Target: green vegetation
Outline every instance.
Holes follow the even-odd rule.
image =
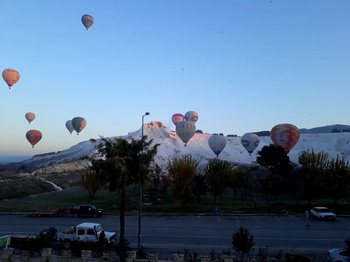
[[[215,159],[211,160],[200,174],[197,168],[198,164],[191,156],[184,156],[169,161],[167,168],[170,175],[161,175],[162,171],[160,167],[149,168],[153,153],[148,156],[148,144],[140,145],[146,141],[135,141],[127,144],[122,141],[115,142],[105,140],[109,147],[104,147],[112,157],[106,157],[102,160],[92,160],[94,172],[86,173],[92,176],[97,175],[104,186],[97,190],[93,198],[88,196],[86,189],[86,181],[81,183],[81,187],[72,188],[59,192],[47,193],[35,196],[4,200],[0,202],[0,210],[10,212],[21,212],[53,210],[63,207],[70,208],[91,201],[91,203],[109,213],[137,212],[139,208],[140,193],[140,185],[143,184],[143,212],[148,213],[214,213],[215,208],[219,208],[219,214],[256,213],[302,214],[314,206],[327,206],[334,212],[338,214],[350,214],[350,209],[346,203],[350,203],[350,172],[349,165],[343,158],[329,159],[329,155],[322,152],[306,151],[299,154],[299,167],[294,166],[290,173],[292,166],[282,148],[273,146],[265,147],[259,152],[258,162],[268,169],[241,167],[233,167],[232,163]],[[118,150],[122,150],[122,155],[118,155]],[[144,149],[141,155],[140,148]]]

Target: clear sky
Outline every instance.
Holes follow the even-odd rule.
[[[2,133],[0,137],[0,156],[31,155],[63,150],[91,138],[118,136],[140,129],[143,114],[148,110],[151,114],[145,117],[145,122],[163,121],[171,131],[175,129],[170,117],[175,113],[198,112],[199,119],[195,126],[204,132],[242,135],[247,132],[270,130],[275,124],[290,123],[302,129],[333,124],[350,124],[348,111],[350,98],[350,0],[295,0],[291,1],[271,0],[134,0],[127,1],[107,0],[29,0],[0,0],[1,57],[0,62],[0,71],[9,68],[17,70],[22,76],[10,91],[5,82],[0,83],[0,102]],[[69,133],[65,126],[66,121],[78,116],[86,118],[87,126],[79,135]],[[42,131],[43,138],[33,149],[26,139],[25,134],[30,128]],[[95,23],[87,32],[80,19],[85,13],[94,16]],[[36,118],[30,125],[24,117],[26,112],[35,112]]]

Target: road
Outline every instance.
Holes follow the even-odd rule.
[[[255,249],[253,253],[257,253],[258,248],[268,246],[269,254],[276,254],[281,248],[284,255],[289,252],[321,256],[326,256],[328,249],[345,247],[344,239],[350,237],[350,218],[344,217],[338,217],[336,221],[321,221],[312,217],[309,220],[310,227],[306,227],[307,222],[305,216],[187,216],[144,216],[142,218],[142,235],[141,240],[147,252],[164,252],[175,253],[179,250],[182,254],[185,248],[198,253],[209,253],[212,249],[219,254],[224,249],[232,248],[232,234],[238,231],[240,226],[248,228],[255,241]],[[60,217],[34,218],[24,215],[10,215],[2,214],[0,218],[0,236],[8,234],[37,234],[43,229],[53,226],[59,231],[82,222],[97,222],[102,224],[106,230],[119,232],[119,217],[114,215],[106,215],[100,218],[81,217],[77,218],[67,215]],[[131,246],[135,251],[137,246],[138,216],[126,216],[126,238],[131,242]]]

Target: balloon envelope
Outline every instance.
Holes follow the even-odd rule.
[[[76,117],[72,119],[72,125],[74,129],[77,133],[78,134],[85,128],[87,123],[85,119],[81,117]]]
[[[275,126],[271,129],[270,136],[274,144],[283,147],[287,155],[290,151],[295,145],[298,142],[300,135],[299,129],[295,126],[291,124],[280,124]]]
[[[29,124],[35,119],[36,115],[34,113],[30,112],[29,112],[25,114],[25,117],[29,123]]]
[[[172,118],[172,122],[173,122],[175,126],[180,122],[184,120],[184,116],[182,114],[178,113],[177,113],[173,115]]]
[[[26,133],[26,137],[30,144],[32,144],[33,149],[34,147],[34,145],[40,141],[42,137],[42,133],[40,131],[36,130],[30,130]]]
[[[250,154],[256,149],[259,144],[260,140],[258,136],[258,135],[251,133],[245,133],[241,138],[241,143],[242,145],[248,152]]]
[[[13,69],[6,69],[2,71],[2,76],[5,82],[8,84],[9,88],[9,89],[20,79],[20,75],[19,72]]]
[[[70,133],[71,134],[74,130],[74,128],[72,124],[72,120],[68,120],[66,123],[66,127]]]
[[[225,137],[221,135],[215,134],[216,135],[212,135],[208,140],[208,141],[209,146],[217,156],[220,154],[225,147],[227,142]]]
[[[195,124],[197,122],[198,118],[198,114],[194,111],[188,111],[185,115],[184,120],[188,121],[192,121]]]
[[[176,126],[176,132],[177,134],[184,143],[187,144],[187,143],[193,136],[196,130],[195,124],[193,122],[189,121],[180,121]]]
[[[81,20],[83,24],[86,27],[86,31],[87,30],[92,26],[94,22],[94,18],[92,16],[85,14],[87,15],[83,15],[81,19]]]

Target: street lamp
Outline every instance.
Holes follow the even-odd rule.
[[[140,250],[141,242],[140,243],[141,237],[141,222],[142,204],[143,204],[142,199],[142,195],[143,195],[142,191],[143,184],[142,186],[142,181],[139,182],[141,182],[140,186],[140,190],[139,211],[138,235],[138,251]],[[143,138],[143,132],[144,120],[144,116],[149,115],[150,115],[150,112],[146,112],[142,117],[141,137],[142,140]]]

